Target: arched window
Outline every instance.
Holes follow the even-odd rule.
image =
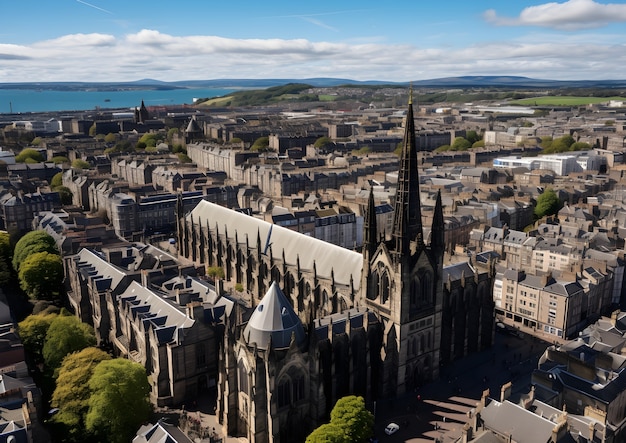
[[[383,304],[387,303],[389,299],[390,289],[390,283],[389,276],[387,270],[385,270],[380,281],[380,287],[381,301]]]
[[[292,398],[294,403],[299,401],[305,398],[305,379],[304,375],[299,373],[292,381]]]
[[[283,377],[280,381],[277,388],[277,400],[278,408],[283,408],[281,407],[289,406],[291,402],[290,392],[291,388],[291,380],[287,377]]]
[[[421,275],[421,304],[426,305],[430,304],[432,301],[432,278],[430,273],[427,272]]]
[[[249,390],[248,377],[248,373],[243,361],[244,360],[238,360],[238,375],[239,391],[248,394]]]
[[[379,281],[379,275],[377,270],[374,270],[371,275],[370,279],[369,280],[369,286],[367,292],[367,298],[371,300],[375,300],[376,299],[378,295]]]
[[[421,284],[419,277],[416,275],[411,279],[410,288],[410,312],[413,313],[417,310],[419,305]]]

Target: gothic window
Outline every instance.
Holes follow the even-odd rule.
[[[292,382],[292,398],[294,403],[305,398],[305,380],[303,374],[298,374]]]
[[[419,292],[421,288],[421,283],[418,276],[414,276],[411,281],[410,286],[410,312],[413,313],[418,310],[419,302]]]
[[[245,366],[243,360],[239,360],[238,363],[238,373],[239,391],[248,394],[249,387],[248,384],[248,374]]]
[[[369,280],[369,287],[367,293],[367,298],[372,300],[376,299],[378,295],[379,279],[379,275],[377,270],[374,270],[371,275],[370,279]]]
[[[328,302],[328,294],[326,290],[324,289],[322,293],[322,306],[325,308]]]
[[[204,343],[197,343],[195,347],[196,357],[196,367],[199,368],[206,366],[206,356],[205,347]]]
[[[279,269],[277,267],[273,267],[271,272],[272,276],[272,280],[278,283],[280,283],[281,279],[281,277]]]
[[[432,302],[432,283],[431,285],[432,278],[430,273],[427,272],[421,275],[421,292],[422,290],[421,299],[421,304],[427,305]]]
[[[390,290],[390,284],[388,272],[385,270],[380,281],[380,287],[381,301],[383,304],[388,302]]]
[[[305,285],[305,290],[306,298],[309,299],[310,299],[311,293],[311,287],[309,283],[307,282]]]
[[[281,408],[290,405],[290,399],[291,383],[288,377],[285,377],[279,382],[277,390],[277,400],[278,408]]]

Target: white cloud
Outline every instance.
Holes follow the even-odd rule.
[[[524,8],[518,17],[512,18],[498,16],[496,11],[492,9],[485,11],[483,18],[491,24],[502,26],[537,26],[570,31],[603,27],[611,23],[626,22],[626,4],[603,4],[590,0],[569,0],[563,3],[552,2]]]
[[[622,68],[626,63],[626,49],[623,36],[616,36],[615,43],[586,41],[578,36],[569,34],[542,39],[534,38],[469,46],[464,48],[434,48],[376,43],[342,42],[315,42],[302,39],[234,39],[215,36],[173,36],[154,30],[143,30],[120,38],[105,34],[74,34],[36,43],[30,46],[0,45],[0,82],[34,81],[130,81],[148,77],[166,81],[229,78],[290,78],[299,79],[324,76],[369,80],[403,81],[463,75],[516,75],[552,79],[582,79],[623,78]]]

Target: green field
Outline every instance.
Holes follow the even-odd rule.
[[[618,96],[610,97],[590,97],[568,96],[543,96],[539,97],[510,101],[509,103],[514,105],[533,106],[576,106],[590,104],[607,103],[612,100],[626,101],[626,98]]]

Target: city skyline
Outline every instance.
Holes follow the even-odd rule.
[[[555,80],[604,80],[625,78],[621,68],[626,62],[626,4],[592,0],[499,2],[495,0],[432,2],[392,5],[371,1],[318,2],[314,4],[280,1],[265,3],[248,2],[138,1],[68,0],[57,2],[26,1],[3,4],[4,16],[8,18],[0,34],[0,83],[63,81],[130,81],[149,78],[165,81],[235,78],[295,78],[329,77],[359,80],[406,81],[469,75],[512,75]]]

